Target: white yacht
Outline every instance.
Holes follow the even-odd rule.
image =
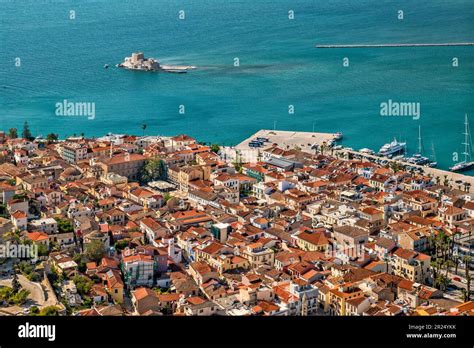
[[[406,144],[406,142],[399,142],[395,139],[390,143],[385,144],[380,148],[379,153],[379,155],[384,156],[388,156],[388,157],[398,154],[396,155],[401,154],[405,152]]]

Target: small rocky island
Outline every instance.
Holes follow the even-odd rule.
[[[125,57],[124,62],[120,64],[117,64],[117,67],[132,70],[146,71],[159,72],[181,73],[185,73],[189,70],[196,69],[196,66],[182,66],[162,65],[157,59],[153,58],[145,58],[143,52],[139,52],[133,53],[131,57]]]

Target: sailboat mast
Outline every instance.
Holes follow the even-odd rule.
[[[432,151],[433,161],[436,162],[436,157],[434,145],[434,144],[433,140],[431,143]]]
[[[422,152],[422,147],[421,132],[421,126],[419,126],[419,130],[418,143],[418,152],[421,156]]]
[[[463,142],[464,148],[464,162],[468,163],[467,162],[468,157],[470,157],[469,146],[469,142],[468,144],[469,138],[468,117],[467,114],[465,114],[465,132],[463,133],[465,137],[464,138],[464,144]]]

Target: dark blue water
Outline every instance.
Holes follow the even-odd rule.
[[[141,125],[147,123],[146,133],[167,135],[185,133],[206,141],[229,145],[237,143],[261,128],[273,128],[275,120],[277,129],[324,132],[343,131],[345,145],[355,148],[368,147],[376,150],[395,136],[407,141],[410,152],[417,150],[418,126],[421,124],[426,155],[431,155],[431,143],[435,146],[437,161],[443,169],[453,164],[452,153],[461,151],[464,114],[469,113],[474,123],[474,47],[444,47],[322,50],[314,48],[315,44],[462,42],[474,40],[474,2],[470,0],[391,1],[245,0],[146,0],[125,2],[108,0],[86,1],[0,1],[0,128],[21,127],[24,121],[28,121],[34,134],[58,133],[62,137],[75,133],[96,136],[109,132],[142,134]],[[120,70],[113,66],[135,51],[142,51],[166,64],[196,65],[199,69],[186,74],[144,73]],[[418,121],[408,117],[380,117],[380,103],[389,100],[421,103],[421,116]],[[64,100],[92,102],[96,105],[96,118],[55,116],[55,104]],[[397,10],[404,10],[405,20],[397,20]],[[185,10],[186,20],[178,20],[179,10]],[[350,67],[342,67],[343,57],[349,58]],[[453,56],[459,58],[459,67],[452,67]],[[288,10],[294,10],[295,20],[288,20]],[[295,114],[288,114],[288,105],[294,105]],[[233,67],[235,57],[240,58],[240,67]],[[16,57],[21,58],[21,67],[14,66]],[[179,105],[185,105],[185,115],[179,113]],[[73,21],[69,17],[71,9],[77,14]]]

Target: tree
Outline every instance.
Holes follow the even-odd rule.
[[[435,281],[435,287],[439,288],[440,290],[445,291],[447,287],[450,283],[451,281],[449,278],[442,274],[438,274],[434,281]]]
[[[436,287],[439,287],[441,278],[441,271],[442,265],[443,263],[441,259],[437,258],[435,258],[435,260],[431,262],[431,266],[433,270],[433,278],[434,284],[432,284]]]
[[[465,302],[471,301],[470,300],[470,295],[471,291],[470,287],[471,287],[470,268],[471,257],[469,255],[465,255],[463,258],[465,271],[465,276],[467,283],[466,282],[466,287]]]
[[[448,277],[449,273],[449,269],[454,266],[455,266],[454,262],[452,260],[448,259],[445,263],[446,271],[446,275],[444,276]]]
[[[141,182],[148,182],[158,180],[165,180],[167,177],[167,170],[166,165],[164,161],[160,159],[150,159],[146,161],[146,162],[141,174]]]
[[[122,250],[129,246],[129,242],[125,239],[123,240],[117,241],[114,246],[116,250]]]
[[[13,288],[9,287],[0,287],[0,301],[4,301],[8,303],[9,304],[20,305],[24,304],[27,300],[28,296],[30,292],[27,290],[23,289],[16,291]]]
[[[41,256],[47,256],[49,252],[48,247],[44,244],[39,244],[38,247],[38,255]]]
[[[28,122],[26,121],[25,121],[23,126],[22,137],[25,139],[30,140],[34,140],[34,137],[33,137],[31,132],[29,128]]]
[[[99,240],[95,240],[88,244],[86,248],[85,255],[88,259],[93,261],[98,262],[104,257],[105,253],[105,246],[103,242]]]
[[[18,138],[18,133],[17,128],[10,128],[9,131],[9,138],[14,139]]]
[[[145,131],[147,127],[147,125],[146,124],[142,124],[141,128],[143,132],[143,137],[145,132]]]
[[[211,148],[211,151],[217,154],[220,150],[220,146],[216,144],[212,144],[210,148]]]
[[[77,275],[73,277],[73,281],[76,286],[78,293],[82,296],[83,296],[87,295],[90,291],[92,287],[93,283],[90,279],[84,276],[78,275]]]
[[[20,290],[21,286],[18,280],[18,275],[17,277],[16,271],[13,276],[12,283],[12,288],[14,292],[18,292]]]
[[[241,155],[239,151],[236,151],[236,157],[234,162],[232,163],[236,171],[240,173],[241,172],[243,167],[242,166],[242,160]]]
[[[51,133],[47,135],[46,140],[50,143],[54,142],[58,140],[58,134]]]
[[[324,152],[326,148],[327,144],[325,141],[320,145],[320,149],[321,155],[324,155]]]
[[[163,197],[164,199],[165,204],[173,197],[169,194],[171,193],[166,192]]]
[[[444,177],[443,184],[444,186],[448,186],[449,184],[449,180],[447,176],[447,175],[442,176]]]
[[[454,258],[455,274],[457,275],[459,263],[459,258],[456,254],[454,257]]]
[[[391,162],[390,167],[392,170],[392,171],[396,173],[397,172],[400,170],[400,164],[397,162]]]
[[[78,270],[82,273],[84,273],[86,271],[87,267],[86,263],[81,254],[78,253],[73,256],[73,260],[78,264]]]
[[[59,311],[57,307],[55,306],[50,306],[46,307],[45,306],[42,310],[41,308],[39,315],[42,316],[59,316]]]
[[[69,233],[74,231],[72,224],[72,222],[66,219],[56,218],[57,223],[59,232],[64,233]]]
[[[6,204],[0,204],[0,217],[6,217],[8,216],[8,212]]]

